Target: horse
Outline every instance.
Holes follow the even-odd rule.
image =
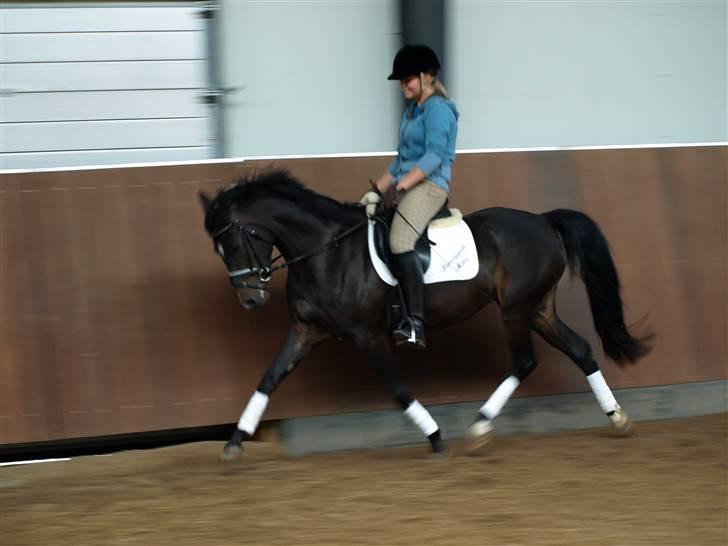
[[[406,387],[399,369],[391,333],[393,326],[388,310],[395,300],[397,290],[381,281],[371,263],[367,245],[367,216],[362,205],[340,202],[310,190],[284,170],[272,170],[242,177],[212,198],[202,192],[198,193],[204,212],[204,226],[226,268],[240,306],[248,311],[265,305],[271,297],[267,286],[273,274],[284,267],[288,270],[286,291],[290,325],[284,344],[258,384],[222,452],[221,460],[232,460],[242,452],[243,442],[252,438],[274,390],[316,345],[331,337],[348,341],[366,354],[404,413],[428,439],[433,455],[447,453],[438,424]],[[606,355],[622,368],[649,353],[648,336],[634,337],[625,326],[619,279],[606,238],[592,218],[576,210],[560,209],[538,214],[507,208],[485,208],[462,217],[474,236],[479,264],[478,274],[470,280],[429,284],[425,288],[427,328],[446,327],[466,320],[492,301],[499,305],[510,354],[511,371],[481,408],[467,431],[471,448],[482,446],[492,436],[493,422],[516,389],[537,366],[531,339],[532,330],[581,368],[601,408],[617,431],[627,434],[632,422],[616,401],[595,360],[590,345],[559,318],[556,309],[556,286],[568,266],[572,275],[579,275],[585,284],[595,327]],[[277,259],[272,256],[274,247],[281,252]]]

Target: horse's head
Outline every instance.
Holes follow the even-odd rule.
[[[225,264],[231,283],[236,290],[239,303],[246,310],[256,309],[268,303],[270,296],[267,285],[271,277],[271,257],[274,244],[273,234],[264,227],[253,223],[233,207],[231,202],[226,200],[223,192],[213,199],[202,193],[198,194],[205,213],[205,227],[212,239],[214,248]]]

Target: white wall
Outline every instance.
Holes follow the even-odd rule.
[[[628,1],[475,1],[453,0],[447,3],[447,35],[446,82],[462,115],[457,149],[512,147],[615,145],[726,141],[728,117],[726,75],[727,1]],[[226,156],[246,156],[391,151],[396,147],[396,130],[402,106],[397,84],[385,81],[400,40],[396,1],[223,1],[221,49],[224,86],[245,86],[245,90],[225,98]]]
[[[693,0],[665,2],[632,1],[526,2],[491,1],[475,2],[450,1],[447,38],[449,83],[462,113],[458,148],[594,145],[726,141],[728,115],[726,77],[726,2]]]
[[[223,86],[243,86],[242,90],[226,96],[224,102],[226,156],[248,156],[382,151],[395,149],[401,104],[396,83],[386,81],[399,41],[395,1],[342,1],[304,2],[236,1],[223,1],[221,17],[221,78]]]

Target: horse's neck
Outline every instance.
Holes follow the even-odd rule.
[[[331,240],[332,237],[347,229],[348,225],[326,218],[320,218],[312,212],[291,206],[279,211],[271,217],[272,229],[276,236],[276,245],[287,260],[309,251]]]

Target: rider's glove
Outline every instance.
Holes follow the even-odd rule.
[[[388,210],[397,207],[400,199],[400,193],[395,186],[391,186],[381,195],[381,205],[383,210]]]
[[[371,218],[375,213],[377,205],[380,200],[380,195],[374,191],[370,190],[365,193],[359,201],[365,208],[367,216]]]

